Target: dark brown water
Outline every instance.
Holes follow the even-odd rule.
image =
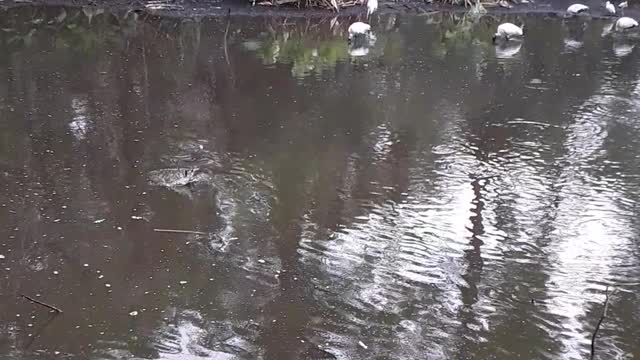
[[[0,215],[0,359],[587,359],[593,331],[602,313],[606,288],[614,290],[596,342],[596,359],[632,359],[640,356],[640,221],[638,214],[640,183],[640,59],[635,38],[603,36],[607,22],[534,18],[510,19],[526,23],[527,37],[520,47],[494,48],[489,39],[498,19],[452,18],[446,15],[374,18],[377,42],[367,50],[349,48],[344,39],[349,20],[301,21],[256,18],[182,19],[141,18],[97,11],[23,8],[0,12]],[[25,294],[63,309],[57,317],[18,295]],[[157,229],[197,231],[193,233],[162,232]]]

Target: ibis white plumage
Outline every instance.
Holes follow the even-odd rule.
[[[634,19],[629,17],[621,17],[616,21],[615,26],[615,30],[619,32],[629,30],[633,28],[639,27],[639,23]]]
[[[624,1],[620,3],[619,2],[618,7],[621,9],[627,8],[628,6],[628,2],[626,1]]]
[[[376,11],[378,7],[378,0],[367,0],[367,17],[368,17]]]
[[[616,14],[616,9],[614,5],[609,1],[608,0],[605,4],[605,8],[607,13],[612,16]]]
[[[523,36],[523,26],[518,26],[514,24],[510,23],[501,23],[497,28],[496,32],[493,36],[493,40],[494,42],[499,39],[506,40],[510,40],[515,38],[519,38]]]
[[[363,22],[354,22],[349,26],[348,31],[348,39],[351,40],[355,37],[358,36],[367,36],[369,35],[371,31],[371,27],[370,25]]]
[[[572,15],[576,15],[587,12],[589,9],[589,7],[583,4],[578,3],[570,5],[567,9],[567,14]]]

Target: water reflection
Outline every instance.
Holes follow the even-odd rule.
[[[522,47],[522,42],[511,42],[503,44],[497,45],[495,49],[496,58],[502,59],[506,59],[514,57],[515,55],[519,53]]]
[[[365,56],[369,54],[369,49],[366,47],[363,46],[359,47],[350,47],[349,51],[349,55],[353,57],[360,57]]]
[[[614,54],[618,57],[623,57],[628,55],[632,52],[635,47],[635,44],[630,43],[618,42],[614,42],[613,48],[614,52]]]
[[[561,21],[527,18],[525,42],[495,48],[490,39],[498,19],[440,15],[425,17],[381,17],[375,26],[377,42],[361,48],[350,48],[346,40],[347,19],[308,21],[254,18],[183,20],[115,14],[100,10],[24,7],[2,12],[0,105],[7,117],[1,124],[0,173],[3,180],[0,257],[4,295],[0,351],[5,357],[48,358],[54,355],[97,358],[212,359],[253,358],[275,359],[384,358],[586,358],[607,285],[618,289],[597,341],[600,358],[639,356],[637,342],[640,261],[636,255],[638,171],[638,64],[634,50],[620,56],[621,39],[601,36],[605,23],[581,22],[575,36]],[[64,314],[51,321],[45,310],[13,296],[24,292],[64,308]],[[565,52],[570,35],[582,43]]]
[[[565,48],[567,52],[573,52],[578,50],[583,47],[584,43],[583,41],[575,40],[576,39],[566,38],[564,44],[565,44]]]

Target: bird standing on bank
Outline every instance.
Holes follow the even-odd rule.
[[[367,18],[368,18],[377,10],[378,6],[378,0],[367,0]]]
[[[605,4],[605,8],[607,13],[612,16],[614,16],[616,13],[616,9],[614,5],[609,1],[608,0]]]

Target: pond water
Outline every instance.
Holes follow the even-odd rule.
[[[261,18],[176,19],[84,9],[22,7],[0,12],[0,178],[0,358],[14,359],[586,359],[609,290],[608,311],[595,338],[596,359],[640,358],[640,60],[637,37],[606,35],[610,21],[524,17],[508,20],[525,24],[526,39],[506,47],[493,47],[490,38],[499,18],[440,14],[420,16],[379,16],[371,21],[378,40],[371,46],[355,49],[345,41],[348,18],[308,20]],[[58,316],[23,298],[22,294],[63,309]]]

